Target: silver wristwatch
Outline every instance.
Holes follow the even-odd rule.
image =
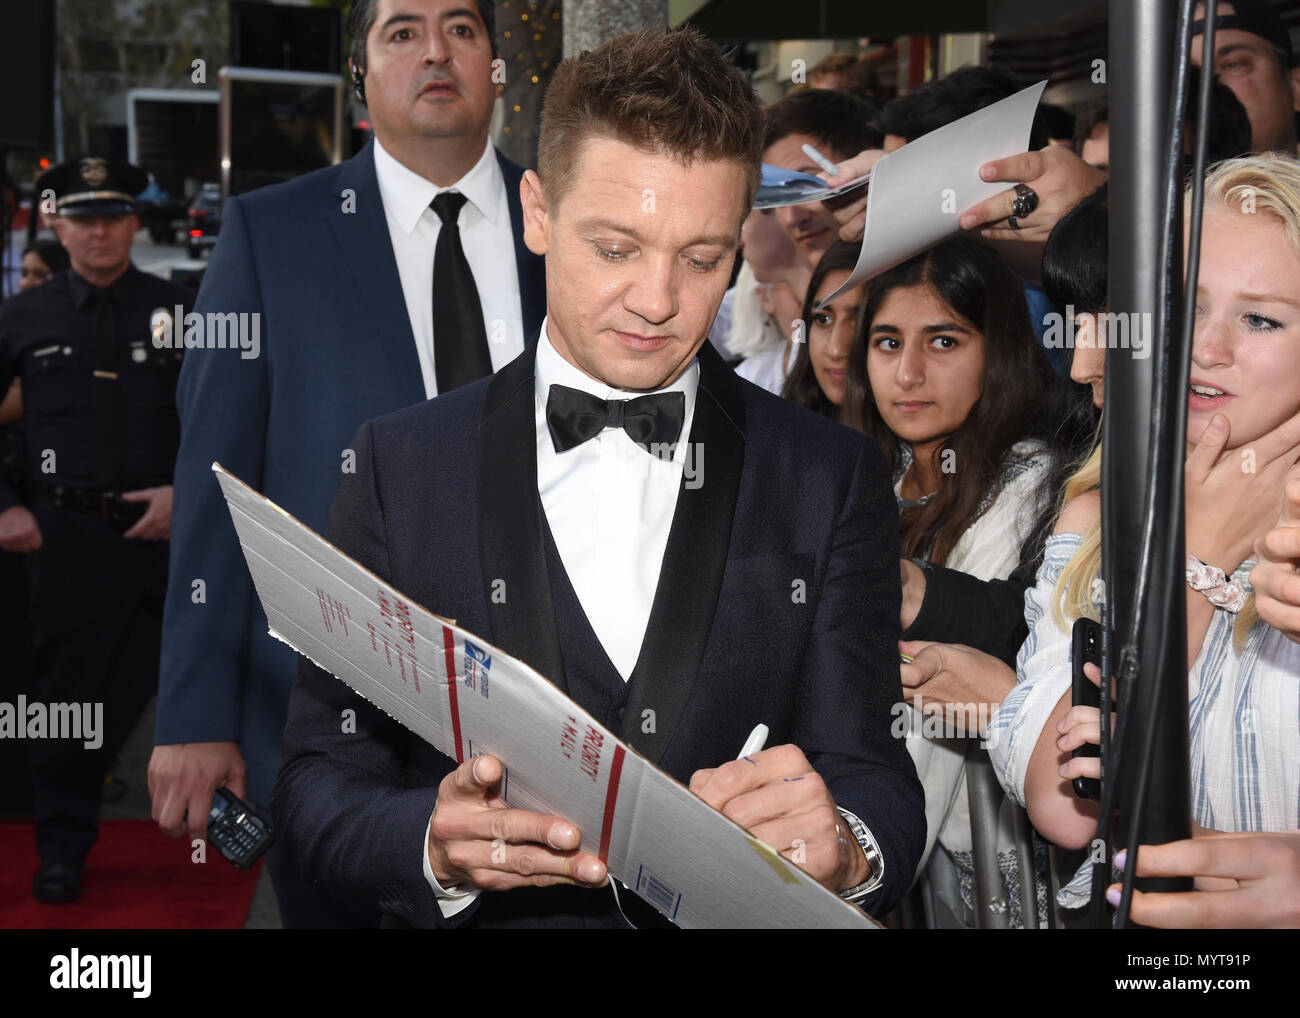
[[[836,808],[849,827],[866,857],[870,870],[870,874],[866,882],[839,892],[841,898],[853,904],[858,904],[882,885],[884,874],[884,863],[876,841],[869,830],[855,814],[841,807]]]

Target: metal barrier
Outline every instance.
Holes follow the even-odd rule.
[[[971,828],[973,862],[975,878],[972,902],[977,928],[1005,929],[1009,926],[1010,906],[1005,896],[997,854],[997,835],[1000,809],[1004,796],[988,754],[972,739],[967,752],[966,770]],[[1020,891],[1022,927],[1026,929],[1040,929],[1031,824],[1023,808],[1012,805],[1012,814]]]
[[[997,854],[998,816],[1002,793],[990,760],[975,740],[970,740],[966,761],[966,776],[971,828],[974,881],[972,900],[976,929],[1006,929],[1009,925],[1009,903],[1005,898]]]
[[[976,929],[1006,929],[1010,927],[1011,909],[1005,893],[997,853],[999,814],[1004,797],[991,762],[976,740],[970,740],[966,758],[966,777],[970,819],[974,884],[972,891],[972,907]],[[1013,805],[1014,840],[1021,893],[1022,928],[1041,929],[1037,905],[1037,879],[1034,869],[1032,827],[1024,810]],[[949,921],[958,919],[937,901],[930,868],[947,861],[936,850],[912,893],[898,911],[896,920],[902,928],[937,928],[940,915]],[[1054,907],[1055,889],[1049,882],[1048,921],[1051,928],[1059,928],[1060,923]]]

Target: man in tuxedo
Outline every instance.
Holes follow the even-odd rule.
[[[525,239],[547,262],[547,316],[538,345],[495,375],[432,402],[365,424],[357,435],[358,471],[343,478],[325,530],[328,539],[403,592],[532,665],[639,752],[826,885],[878,915],[892,907],[909,887],[925,836],[922,794],[904,744],[889,734],[890,708],[899,701],[897,515],[883,456],[865,437],[741,381],[704,340],[724,292],[758,179],[763,115],[743,74],[695,30],[644,29],[563,64],[549,89],[542,117],[538,172],[524,175]],[[459,766],[306,661],[293,692],[274,804],[283,845],[309,879],[352,901],[377,903],[392,923],[420,926],[621,926],[602,861],[578,850],[581,835],[567,819],[509,808],[500,796],[501,761],[482,755]],[[749,731],[760,721],[770,727],[772,747],[735,761]]]
[[[213,789],[224,785],[256,804],[269,806],[297,657],[269,635],[210,464],[219,460],[309,524],[322,527],[340,475],[356,469],[350,438],[363,421],[447,391],[503,366],[534,342],[544,313],[543,261],[524,247],[519,188],[522,170],[497,153],[487,137],[493,102],[493,4],[488,0],[354,0],[350,17],[354,84],[367,103],[375,138],[355,157],[343,164],[227,200],[221,234],[194,310],[241,314],[261,339],[251,350],[188,348],[177,397],[183,431],[175,481],[170,589],[166,605],[155,749],[149,768],[154,818],[168,834],[203,838]],[[269,861],[285,925],[332,925],[378,921],[331,910],[314,889],[299,885],[273,848]]]

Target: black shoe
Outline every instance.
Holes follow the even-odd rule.
[[[75,866],[56,861],[44,861],[34,876],[32,885],[33,895],[37,901],[49,904],[75,902],[81,895],[81,887],[83,867],[79,865]]]

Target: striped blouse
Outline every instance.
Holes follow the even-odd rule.
[[[1188,676],[1192,813],[1197,824],[1220,831],[1283,831],[1300,829],[1300,646],[1265,624],[1254,626],[1240,655],[1233,647],[1233,631],[1237,615],[1216,608],[1200,652]],[[990,721],[990,754],[1002,785],[1010,797],[1022,804],[1030,755],[1055,705],[1071,687],[1071,638],[1051,617],[1055,588],[1064,567],[1083,541],[1080,534],[1055,534],[1049,540],[1036,585],[1025,592],[1025,615],[1030,633],[1017,658],[1017,684]],[[1061,905],[1074,908],[1087,902],[1090,867],[1085,865],[1061,894]],[[1249,560],[1235,571],[1232,577],[1249,591],[1248,575],[1255,561]]]

